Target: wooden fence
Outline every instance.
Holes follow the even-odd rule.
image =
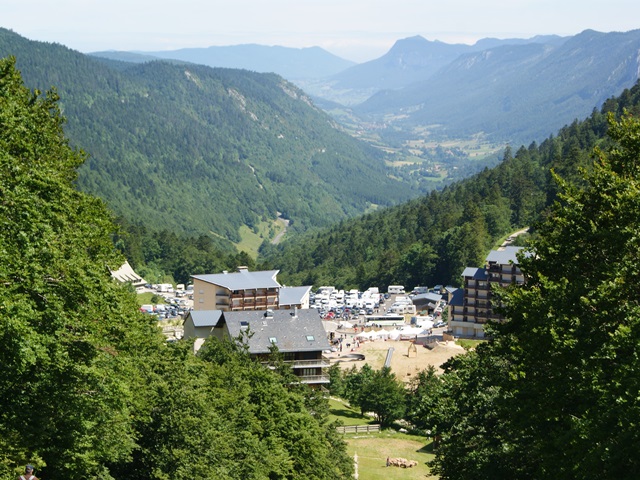
[[[350,433],[375,433],[380,432],[380,424],[373,424],[371,425],[363,425],[345,426],[341,426],[337,427],[337,432],[345,434]]]

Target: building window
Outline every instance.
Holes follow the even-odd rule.
[[[315,341],[315,339],[313,335],[307,335],[306,337],[307,341]]]
[[[269,337],[269,339],[270,343],[275,344],[277,343],[277,338],[275,337]]]

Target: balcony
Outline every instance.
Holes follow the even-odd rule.
[[[330,380],[329,375],[309,375],[305,376],[298,376],[300,383],[309,384],[329,384]]]
[[[298,368],[322,368],[330,366],[330,359],[322,357],[324,358],[305,360],[301,360],[285,361],[285,363],[291,366],[295,369]]]
[[[305,360],[283,360],[283,363],[290,366],[294,369],[307,368],[326,368],[330,367],[330,360],[325,357],[320,358]],[[263,361],[262,364],[267,365],[271,363],[270,361]]]

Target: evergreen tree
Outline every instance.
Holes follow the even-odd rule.
[[[606,152],[596,149],[597,157],[592,169],[583,171],[583,186],[577,186],[558,178],[561,193],[547,220],[537,226],[538,236],[533,239],[529,255],[521,257],[520,266],[527,278],[525,286],[513,287],[501,294],[507,322],[493,327],[493,341],[468,359],[451,361],[443,382],[449,387],[448,401],[459,418],[457,426],[443,413],[436,421],[442,440],[434,465],[443,478],[619,479],[636,478],[640,465],[636,449],[640,439],[637,427],[640,417],[640,364],[638,350],[640,343],[640,290],[637,279],[640,275],[640,121],[628,115],[616,122],[610,115],[609,137],[616,143]]]

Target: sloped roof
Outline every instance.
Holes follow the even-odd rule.
[[[253,334],[247,340],[250,354],[269,353],[273,338],[280,352],[291,352],[320,351],[329,349],[330,345],[327,339],[327,334],[322,324],[322,320],[316,310],[302,309],[297,310],[251,311],[223,312],[223,316],[231,337],[236,339],[240,334],[243,328],[247,328]]]
[[[441,294],[429,293],[423,293],[425,294],[421,294],[415,295],[412,299],[413,303],[436,302],[442,300],[442,296]]]
[[[279,291],[279,298],[278,302],[280,306],[287,305],[297,305],[302,303],[302,299],[311,291],[312,286],[302,286],[298,287],[281,287]]]
[[[110,270],[112,277],[122,283],[130,282],[134,285],[141,285],[147,283],[141,276],[136,273],[127,261],[118,269],[116,270]]]
[[[473,278],[478,280],[482,280],[487,279],[487,275],[485,270],[473,267],[466,267],[462,274],[463,277],[468,277]]]
[[[195,328],[202,327],[217,327],[222,315],[222,310],[205,310],[199,311],[193,310],[190,311],[185,319],[185,322],[190,316]]]
[[[280,270],[262,271],[252,272],[248,270],[242,270],[238,272],[216,274],[192,275],[192,278],[223,287],[233,291],[238,290],[265,288],[276,288],[281,286],[276,280],[276,276]]]
[[[449,305],[454,306],[463,306],[464,304],[464,290],[461,288],[456,288],[452,293],[451,299],[449,303]]]
[[[512,246],[508,246],[501,250],[492,250],[489,254],[486,259],[487,262],[492,263],[494,262],[501,265],[507,265],[511,263],[518,264],[518,260],[516,256],[517,253],[525,247]]]

